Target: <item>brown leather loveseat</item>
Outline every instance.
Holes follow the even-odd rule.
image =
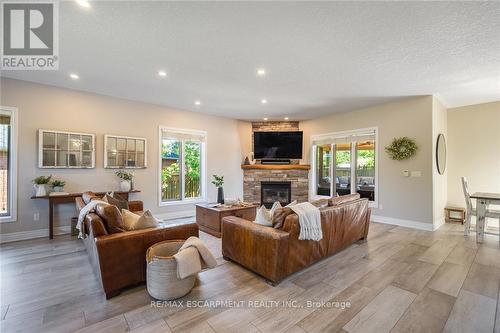
[[[158,227],[132,231],[110,232],[108,219],[121,219],[118,209],[111,211],[116,213],[111,217],[103,211],[103,207],[98,206],[95,213],[88,213],[84,221],[84,228],[86,236],[83,240],[91,263],[97,275],[101,280],[103,289],[108,299],[120,293],[121,289],[138,284],[146,280],[146,251],[152,245],[163,240],[182,240],[194,236],[199,237],[198,228],[195,223],[172,225],[162,225]],[[96,198],[92,193],[87,192],[80,198],[76,198],[76,203],[78,210],[82,209],[87,203]],[[129,201],[129,209],[140,214],[143,209],[143,201]]]
[[[222,251],[224,258],[236,262],[269,280],[272,284],[277,284],[286,277],[326,257],[338,252],[359,240],[366,239],[368,234],[371,210],[368,205],[368,199],[362,199],[354,198],[354,200],[345,202],[331,206],[320,208],[323,237],[320,241],[304,240],[299,240],[300,227],[297,214],[287,215],[281,228],[268,227],[236,217],[224,217],[222,225]]]

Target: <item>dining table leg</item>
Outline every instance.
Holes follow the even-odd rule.
[[[486,215],[487,201],[482,199],[478,199],[477,202],[477,206],[476,208],[477,212],[476,219],[477,217],[476,226],[476,242],[481,243],[484,241],[484,230]]]

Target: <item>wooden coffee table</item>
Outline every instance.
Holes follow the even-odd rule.
[[[234,216],[252,221],[255,219],[257,205],[247,206],[218,207],[212,207],[216,204],[196,204],[196,222],[198,225],[199,229],[216,237],[221,238],[222,234],[221,223],[223,217],[230,216]]]

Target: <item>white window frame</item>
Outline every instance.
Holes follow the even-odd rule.
[[[176,128],[165,126],[159,126],[158,153],[157,152],[158,160],[157,180],[158,188],[158,203],[159,207],[178,205],[193,204],[206,202],[207,194],[207,171],[206,173],[207,165],[206,151],[207,149],[207,132],[198,130]],[[162,201],[162,186],[161,182],[162,164],[162,157],[161,153],[162,143],[162,134],[164,131],[188,135],[195,135],[204,137],[204,140],[201,144],[201,179],[200,183],[201,187],[201,196],[197,198],[184,198],[184,168],[185,170],[184,159],[181,155],[181,200]],[[182,155],[184,150],[182,146],[181,150]],[[184,146],[183,140],[181,145]]]
[[[9,178],[10,187],[9,190],[9,215],[4,216],[0,216],[0,222],[17,222],[17,189],[18,185],[17,181],[18,165],[18,108],[12,107],[0,106],[0,111],[8,113],[11,115],[11,134],[9,152],[11,155]]]
[[[369,201],[369,207],[375,208],[379,208],[379,157],[380,153],[379,134],[378,127],[370,127],[368,128],[364,128],[346,131],[333,132],[315,135],[311,135],[310,140],[312,144],[315,141],[327,138],[339,138],[348,137],[348,136],[370,131],[374,131],[375,135],[375,201]],[[323,198],[328,198],[328,196],[317,195],[315,190],[316,188],[316,176],[317,178],[316,169],[316,160],[315,156],[316,152],[316,145],[311,144],[310,159],[311,159],[311,170],[312,170],[309,183],[309,197],[311,200],[315,200]],[[351,169],[351,179],[355,179],[356,175],[357,161],[357,156],[354,144],[355,140],[351,144],[351,154],[352,158]],[[335,159],[332,155],[330,167],[330,173],[332,176],[330,187],[330,193],[334,193],[334,178],[333,180],[334,173],[333,171]],[[351,181],[351,192],[356,194],[356,185],[354,181]],[[334,143],[332,146],[332,154],[334,154]]]

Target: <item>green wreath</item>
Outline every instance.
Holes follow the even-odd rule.
[[[409,158],[413,156],[417,151],[418,147],[414,139],[406,137],[401,137],[399,138],[394,138],[391,144],[385,148],[385,150],[393,160],[404,160]]]

